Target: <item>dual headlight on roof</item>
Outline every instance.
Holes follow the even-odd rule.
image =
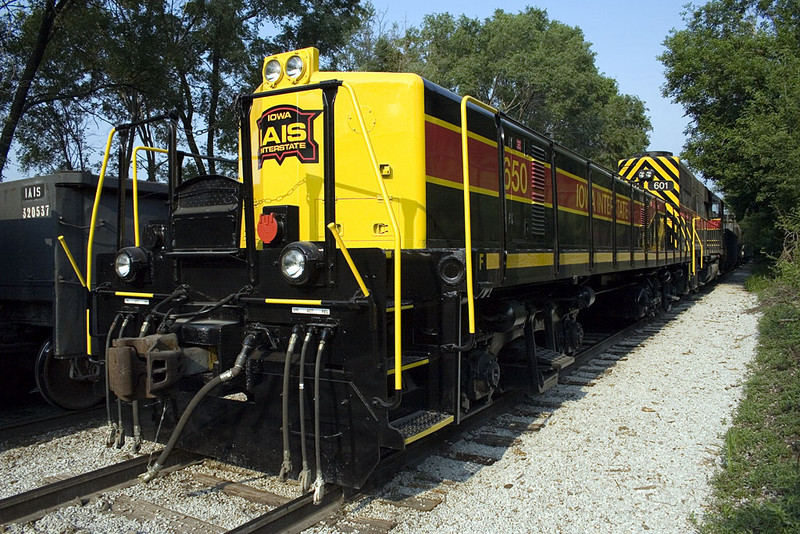
[[[291,81],[295,82],[301,78],[306,69],[306,65],[300,55],[292,55],[283,63],[277,59],[272,59],[267,62],[264,67],[264,77],[271,84],[275,85],[285,76]]]

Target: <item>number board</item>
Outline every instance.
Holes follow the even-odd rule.
[[[33,184],[24,186],[21,189],[22,210],[21,217],[25,219],[48,217],[50,216],[50,204],[40,202],[45,199],[45,184]],[[31,204],[32,201],[40,201],[35,204]]]
[[[647,188],[651,191],[670,191],[674,190],[675,186],[674,182],[670,181],[651,181],[646,182]]]

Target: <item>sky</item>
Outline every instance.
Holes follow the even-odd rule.
[[[449,12],[455,16],[463,14],[471,18],[488,19],[498,8],[510,13],[518,13],[528,5],[546,10],[550,19],[581,28],[595,55],[595,62],[600,72],[617,81],[621,93],[637,96],[644,102],[653,127],[648,150],[667,151],[677,155],[683,150],[687,123],[682,107],[663,97],[660,90],[665,82],[663,65],[656,59],[664,50],[663,41],[673,29],[684,29],[683,15],[685,0],[503,0],[371,0],[377,11],[383,15],[386,23],[396,22],[402,27],[419,26],[425,14]],[[15,156],[11,155],[11,164],[6,170],[6,178],[13,179],[23,176],[13,164]],[[103,136],[98,145],[105,141]]]
[[[581,28],[595,55],[595,62],[599,71],[606,76],[616,80],[621,93],[637,96],[644,102],[653,127],[648,150],[667,151],[679,155],[685,143],[685,131],[688,124],[682,107],[662,96],[661,91],[665,82],[663,65],[657,58],[664,50],[663,42],[671,31],[685,28],[682,12],[688,0],[530,0],[526,1],[508,0],[437,0],[433,2],[422,0],[371,0],[377,11],[383,14],[387,23],[397,22],[402,27],[419,27],[425,14],[450,12],[453,16],[465,15],[471,18],[488,19],[497,8],[509,13],[518,13],[528,6],[545,10],[551,20],[557,20],[567,25]]]

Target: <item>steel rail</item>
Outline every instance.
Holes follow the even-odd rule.
[[[567,376],[612,347],[629,336],[635,333],[639,330],[654,321],[650,318],[645,318],[635,322],[612,334],[598,342],[591,345],[576,354],[574,363],[559,371],[559,377]]]
[[[240,526],[228,531],[228,534],[255,534],[259,533],[270,534],[281,532],[300,532],[339,511],[346,502],[344,489],[339,486],[326,485],[326,490],[321,502],[317,505],[313,504],[313,492],[307,493],[280,506]]]
[[[134,483],[139,475],[145,470],[150,459],[149,455],[139,457],[60,481],[0,500],[0,524],[33,520],[47,512],[76,499],[84,499],[96,493]],[[179,468],[201,461],[204,457],[190,452],[179,450],[172,453],[164,467]]]

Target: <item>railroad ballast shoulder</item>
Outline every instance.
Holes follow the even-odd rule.
[[[716,276],[723,252],[721,233],[722,202],[683,206],[683,197],[647,192],[633,178],[606,170],[473,98],[462,98],[412,73],[320,72],[317,50],[310,48],[264,58],[262,86],[236,100],[240,121],[240,177],[200,176],[184,180],[176,157],[170,156],[170,216],[165,224],[148,230],[161,237],[148,245],[96,256],[91,305],[90,354],[107,360],[110,389],[120,400],[134,404],[155,397],[171,408],[174,430],[165,455],[174,444],[295,477],[320,497],[325,482],[360,487],[383,455],[476,413],[504,391],[522,386],[540,392],[557,383],[559,370],[571,364],[583,337],[582,316],[598,306],[617,316],[635,318],[667,308],[675,298]],[[123,320],[136,325],[137,337],[118,337],[113,326]],[[176,125],[171,120],[170,155],[176,151]],[[156,476],[161,460],[144,478]]]

